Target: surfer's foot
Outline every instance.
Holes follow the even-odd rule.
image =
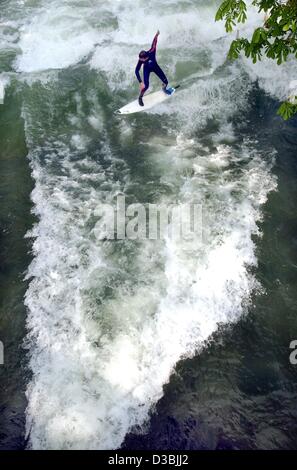
[[[140,106],[144,106],[143,100],[141,95],[140,97],[139,95],[138,101]]]
[[[171,89],[166,87],[168,86],[165,84],[163,84],[162,87],[163,92],[169,95],[171,94]]]

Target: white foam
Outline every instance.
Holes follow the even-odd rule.
[[[0,104],[3,104],[4,102],[5,92],[5,88],[4,84],[1,80],[1,76],[0,79]]]
[[[291,103],[295,105],[297,104],[297,80],[292,80],[289,84],[289,93],[290,93],[288,98]]]
[[[42,70],[65,68],[78,62],[90,53],[96,43],[102,39],[102,32],[93,27],[88,16],[92,14],[91,8],[86,9],[78,2],[72,7],[65,2],[55,2],[47,3],[26,23],[20,28],[20,38],[19,45],[23,53],[18,57],[16,66],[18,71],[29,72],[44,71]],[[94,8],[92,16],[96,16],[96,12]]]
[[[6,89],[9,85],[11,80],[8,74],[4,73],[0,74],[0,104],[3,104],[4,102]]]
[[[69,179],[53,179],[37,166],[33,154],[31,158],[36,185],[32,196],[40,222],[33,231],[35,259],[28,274],[34,277],[25,298],[30,312],[28,323],[31,329],[31,366],[35,376],[28,390],[28,425],[31,429],[31,445],[35,448],[117,448],[132,425],[143,423],[151,405],[161,397],[163,384],[167,382],[177,361],[182,357],[193,355],[216,328],[218,323],[235,321],[243,311],[243,304],[257,284],[246,268],[256,263],[251,235],[259,232],[256,223],[260,216],[259,208],[275,184],[265,160],[246,147],[240,154],[234,155],[229,147],[223,146],[207,158],[197,156],[204,170],[181,185],[180,197],[187,202],[198,197],[204,205],[206,245],[197,247],[169,240],[157,250],[149,241],[143,243],[133,262],[140,284],[119,284],[110,299],[96,305],[92,292],[100,292],[110,276],[117,278],[119,269],[110,256],[112,248],[105,248],[93,238],[86,228],[88,219],[101,196],[90,187],[83,190],[83,200],[75,202],[76,184],[82,177],[68,160]],[[238,161],[246,167],[239,178],[231,173],[221,171],[222,160],[225,165]],[[179,150],[190,145],[195,146],[195,141],[179,136],[177,143]],[[204,176],[212,172],[211,186]],[[161,258],[164,263],[164,271],[158,267]],[[168,146],[168,152],[175,152],[174,146]],[[178,161],[174,171],[179,172]]]

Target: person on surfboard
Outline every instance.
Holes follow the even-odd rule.
[[[135,71],[136,76],[140,84],[140,94],[138,100],[140,106],[144,106],[143,99],[144,93],[148,90],[149,86],[149,81],[150,73],[153,72],[158,76],[163,83],[162,86],[163,91],[168,94],[172,94],[167,89],[168,81],[166,76],[163,71],[158,64],[156,60],[156,50],[159,33],[161,32],[157,31],[152,43],[151,47],[148,51],[142,50],[139,54],[139,59]],[[140,70],[143,64],[143,82],[140,75]]]

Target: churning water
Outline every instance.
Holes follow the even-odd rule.
[[[29,447],[36,449],[111,449],[121,447],[128,433],[144,426],[180,360],[199,355],[219,325],[235,324],[250,309],[253,295],[264,295],[264,283],[257,274],[258,257],[256,248],[260,240],[264,204],[277,189],[275,166],[277,150],[262,120],[263,140],[255,123],[259,118],[256,100],[259,95],[268,101],[285,99],[297,69],[293,60],[280,68],[268,60],[254,66],[246,59],[231,63],[225,59],[233,35],[226,36],[223,24],[213,22],[218,2],[161,0],[107,1],[74,0],[26,1],[1,1],[0,38],[0,64],[7,95],[11,89],[21,97],[20,112],[34,187],[31,196],[36,223],[27,233],[33,244],[33,258],[26,271],[28,286],[25,296],[27,332],[25,342],[29,352],[29,373],[26,382],[26,427]],[[128,203],[157,204],[199,203],[203,211],[203,243],[196,246],[184,240],[100,240],[96,235],[99,219],[95,212],[104,203],[113,203],[119,194],[125,194]],[[146,113],[119,119],[113,111],[136,97],[137,87],[134,70],[139,50],[148,47],[158,27],[161,32],[158,49],[158,60],[173,84],[183,85],[174,97]],[[264,19],[251,9],[249,22],[240,32],[247,35]],[[151,89],[160,87],[157,78],[152,78]]]

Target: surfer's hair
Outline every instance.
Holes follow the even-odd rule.
[[[148,55],[147,51],[143,50],[141,52],[140,50],[139,57],[141,59],[145,59],[149,56]]]

